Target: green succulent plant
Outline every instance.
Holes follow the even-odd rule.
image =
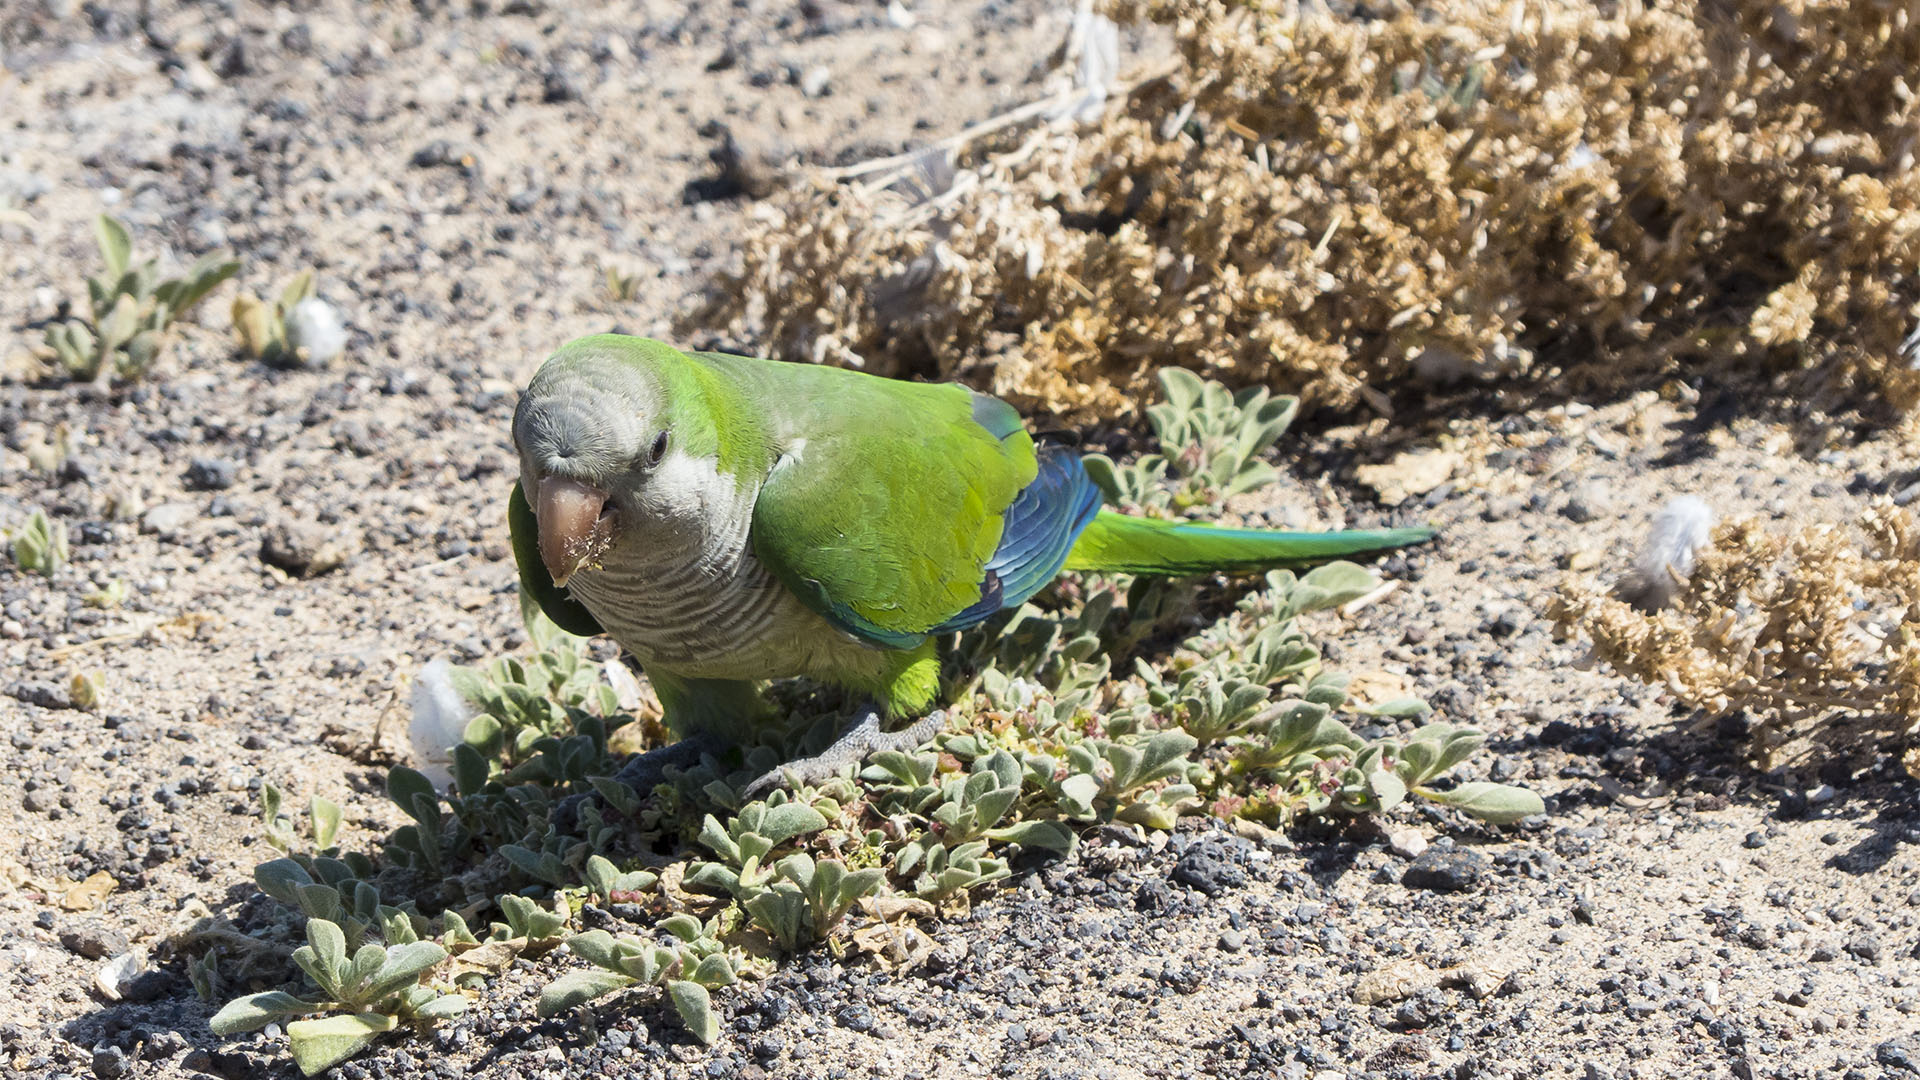
[[[885,883],[885,870],[875,867],[851,871],[838,859],[815,859],[803,851],[781,860],[776,868],[782,879],[743,905],[756,924],[767,930],[778,946],[792,953],[811,943],[826,941],[858,901],[878,891]]]
[[[314,274],[310,269],[297,274],[271,302],[243,292],[235,296],[230,313],[234,329],[244,351],[251,357],[275,364],[298,361],[294,345],[289,342],[286,317],[298,303],[314,295]]]
[[[794,838],[826,828],[826,817],[809,805],[788,800],[787,792],[776,792],[768,801],[749,803],[724,825],[712,814],[707,815],[698,841],[720,856],[720,861],[694,864],[685,878],[687,887],[725,893],[742,898],[772,882],[776,869],[766,861],[771,851]]]
[[[563,1014],[577,1006],[631,986],[645,986],[663,990],[689,1030],[703,1043],[712,1044],[721,1030],[709,991],[737,982],[735,963],[715,934],[716,928],[685,914],[664,920],[659,926],[674,938],[670,946],[597,930],[575,935],[567,940],[568,951],[593,966],[561,976],[543,991],[536,1009],[542,1017]]]
[[[618,303],[627,303],[635,299],[639,293],[641,278],[639,273],[626,271],[617,267],[610,265],[603,268],[604,286],[609,298]]]
[[[406,1024],[422,1027],[461,1016],[468,1005],[464,997],[423,985],[420,979],[448,958],[448,952],[435,942],[417,941],[388,946],[370,942],[350,951],[347,937],[340,927],[327,919],[310,918],[307,924],[308,944],[293,952],[293,959],[319,990],[320,998],[306,998],[280,991],[251,994],[228,1003],[209,1022],[214,1033],[225,1036],[256,1030],[276,1022],[290,1020],[286,1027],[292,1056],[304,1075],[313,1076],[354,1055],[379,1036]]]
[[[1272,397],[1264,386],[1232,392],[1185,369],[1168,367],[1157,374],[1165,399],[1146,411],[1161,448],[1122,467],[1100,453],[1085,456],[1088,471],[1110,501],[1119,505],[1179,516],[1192,509],[1218,503],[1231,496],[1260,488],[1278,479],[1276,470],[1257,458],[1283,435],[1299,411],[1296,397]]]
[[[21,570],[51,578],[56,576],[67,564],[69,557],[68,533],[65,524],[51,518],[42,510],[36,509],[28,517],[25,522],[10,532],[0,534],[13,561]]]
[[[44,342],[71,378],[104,384],[114,378],[136,379],[149,372],[164,346],[169,328],[224,281],[237,274],[240,264],[221,251],[203,255],[179,278],[162,278],[155,259],[134,262],[130,234],[121,222],[103,213],[95,221],[95,238],[104,267],[101,273],[87,278],[91,319],[70,319],[48,327]]]

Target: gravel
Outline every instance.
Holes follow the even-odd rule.
[[[658,335],[799,164],[844,164],[924,144],[1045,91],[1034,78],[1063,30],[1057,2],[915,4],[910,28],[869,5],[734,6],[455,5],[385,23],[345,0],[272,8],[154,2],[139,21],[107,5],[29,5],[3,30],[18,108],[0,178],[33,224],[0,223],[0,309],[47,319],[94,265],[89,222],[104,207],[127,217],[140,250],[182,260],[217,242],[244,253],[241,285],[256,293],[315,268],[351,346],[335,365],[282,371],[236,359],[215,295],[178,334],[153,382],[103,398],[62,386],[0,385],[0,527],[39,505],[76,526],[72,568],[53,582],[0,567],[0,809],[11,827],[0,855],[0,1049],[19,1076],[294,1077],[282,1034],[218,1039],[168,940],[205,917],[292,947],[278,907],[254,893],[260,781],[344,805],[343,846],[372,851],[402,819],[381,792],[397,729],[380,719],[431,658],[493,659],[526,649],[499,504],[515,470],[507,436],[516,388],[560,340],[611,326]],[[1794,431],[1766,413],[1742,414],[1740,439],[1705,439],[1687,395],[1622,394],[1578,419],[1627,443],[1616,460],[1575,439],[1546,456],[1513,450],[1425,510],[1442,541],[1384,563],[1403,587],[1355,613],[1320,617],[1339,670],[1431,699],[1440,721],[1479,725],[1490,739],[1460,779],[1508,776],[1551,797],[1545,819],[1496,831],[1441,808],[1408,806],[1386,822],[1433,839],[1419,852],[1369,824],[1300,826],[1285,844],[1253,843],[1203,818],[1142,842],[1123,827],[1094,828],[1071,857],[1024,860],[1013,880],[926,928],[937,947],[902,969],[819,952],[714,996],[725,1026],[703,1047],[648,993],[630,990],[581,1015],[541,1021],[532,1010],[551,965],[509,971],[444,1032],[384,1038],[336,1077],[883,1076],[1418,1078],[1758,1076],[1813,1080],[1916,1075],[1916,804],[1894,768],[1841,777],[1759,772],[1654,692],[1591,666],[1541,618],[1566,556],[1598,550],[1605,574],[1675,489],[1724,493],[1724,514],[1803,514],[1833,467],[1760,448]],[[1349,465],[1441,438],[1517,440],[1567,424],[1547,403],[1501,419],[1497,388],[1465,387],[1351,430],[1303,420],[1282,445],[1285,479],[1246,511],[1372,524],[1379,509],[1344,485]],[[1907,446],[1849,432],[1849,468],[1874,484],[1821,489],[1820,514],[1841,520],[1911,481]],[[48,476],[28,468],[18,437],[64,423],[80,436],[79,468]],[[1361,1007],[1355,985],[1390,964],[1417,965],[1408,996]],[[100,966],[129,953],[150,958],[110,1002],[93,990]],[[81,670],[105,676],[97,712],[67,709],[66,681]],[[124,607],[102,613],[79,598],[112,579],[130,588]],[[634,276],[632,301],[605,296],[602,266]],[[328,536],[352,539],[351,557],[318,574]],[[253,984],[223,952],[225,995]],[[277,954],[260,986],[299,977]]]

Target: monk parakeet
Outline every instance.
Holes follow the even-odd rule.
[[[813,782],[879,748],[919,745],[939,727],[937,639],[1024,603],[1064,569],[1165,575],[1257,571],[1382,550],[1430,539],[1428,528],[1311,533],[1214,528],[1107,512],[1076,450],[1058,439],[1031,437],[1011,405],[959,385],[902,382],[837,368],[683,351],[652,340],[603,334],[570,342],[542,365],[518,404],[512,432],[521,467],[508,514],[521,582],[556,624],[579,635],[606,633],[631,652],[653,682],[669,729],[697,744],[747,743],[764,712],[756,682],[799,675],[848,688],[871,702],[838,743],[821,757],[787,766],[782,773]],[[923,719],[901,732],[882,734],[881,717]],[[657,780],[658,757],[622,773]],[[782,778],[775,773],[754,782],[754,791]]]

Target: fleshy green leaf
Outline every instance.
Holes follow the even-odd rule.
[[[1290,605],[1297,612],[1310,612],[1338,606],[1365,595],[1378,585],[1378,581],[1370,571],[1354,563],[1343,561],[1335,561],[1317,567],[1301,576],[1290,598]]]
[[[779,806],[770,807],[756,832],[763,836],[775,846],[800,835],[815,832],[825,828],[827,824],[825,817],[808,805],[801,803],[786,803]]]
[[[712,1007],[711,999],[707,989],[694,982],[681,980],[668,983],[668,991],[670,999],[688,1028],[703,1044],[712,1045],[719,1035],[720,1023]]]
[[[315,847],[322,850],[333,847],[342,819],[342,810],[338,805],[317,795],[310,800],[309,812]]]
[[[682,884],[685,889],[716,895],[731,895],[740,890],[740,878],[738,873],[718,863],[704,862],[699,864],[683,878]]]
[[[698,837],[700,842],[730,862],[737,864],[742,860],[741,850],[715,816],[708,814],[704,820],[702,829]]]
[[[440,1021],[456,1019],[466,1012],[469,1004],[466,998],[456,993],[440,995],[413,1010],[413,1016],[417,1019],[429,1021]]]
[[[420,799],[437,802],[437,794],[431,781],[417,770],[404,766],[396,766],[388,773],[387,790],[390,799],[404,811],[417,819],[416,808]]]
[[[480,792],[487,782],[489,775],[488,765],[484,757],[469,744],[463,742],[452,747],[452,771],[454,775],[456,789],[463,797],[471,797]]]
[[[610,968],[615,964],[618,951],[616,939],[606,931],[596,930],[574,935],[568,939],[567,946],[570,951],[596,966]]]
[[[1367,774],[1368,785],[1383,810],[1391,809],[1406,799],[1408,791],[1407,785],[1393,771],[1379,770]]]
[[[1421,792],[1429,799],[1456,807],[1491,824],[1512,824],[1530,816],[1546,812],[1543,801],[1536,793],[1518,787],[1488,782],[1463,783],[1450,791]]]
[[[700,921],[692,916],[682,913],[663,920],[658,924],[660,929],[664,930],[679,940],[690,943],[699,939],[704,934],[704,928]]]
[[[106,276],[117,280],[129,270],[131,258],[131,240],[127,229],[120,221],[106,214],[101,214],[95,220],[95,237],[106,271]]]
[[[1075,841],[1075,834],[1059,822],[1046,820],[1030,820],[991,830],[987,834],[991,839],[1003,843],[1016,843],[1028,848],[1041,848],[1065,853],[1071,850]]]
[[[429,941],[417,941],[386,949],[384,961],[378,969],[369,989],[369,999],[377,999],[397,991],[411,983],[417,982],[420,976],[447,958],[447,951],[436,943]]]
[[[189,269],[184,277],[164,283],[155,293],[156,299],[169,309],[165,322],[170,322],[182,316],[221,283],[234,276],[241,266],[238,262],[225,257],[226,252],[215,252],[201,256]]]
[[[360,946],[346,966],[341,982],[347,998],[355,1004],[370,1004],[383,995],[372,991],[371,987],[386,958],[386,951],[380,944],[369,942]]]
[[[320,1009],[320,1005],[281,991],[273,991],[244,996],[228,1003],[208,1021],[215,1035],[228,1036],[256,1030],[289,1017],[313,1012]]]
[[[705,987],[712,988],[733,984],[737,981],[732,966],[724,954],[715,953],[703,958],[690,976],[691,980]]]
[[[290,907],[298,907],[298,891],[300,887],[313,884],[313,880],[304,867],[292,859],[280,858],[257,865],[254,871],[255,884],[265,893],[277,901]]]
[[[548,1017],[562,1014],[577,1006],[635,984],[636,980],[628,976],[597,967],[568,972],[542,990],[536,1009],[539,1016]]]
[[[377,1013],[363,1013],[292,1022],[287,1028],[292,1056],[304,1075],[312,1076],[344,1060],[363,1049],[381,1034],[394,1030],[398,1023],[395,1017]]]
[[[338,972],[347,962],[345,935],[339,926],[330,920],[313,918],[308,920],[307,929],[308,942],[314,951],[317,962],[324,965],[329,971]]]

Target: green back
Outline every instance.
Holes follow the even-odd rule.
[[[1034,448],[1016,412],[1004,403],[954,384],[905,383],[834,368],[698,354],[695,359],[733,376],[745,399],[768,419],[767,432],[777,456],[758,498],[750,538],[755,553],[783,583],[822,617],[874,644],[895,648],[914,647],[934,628],[980,599],[984,568],[1001,538],[1003,513],[1037,472]]]

